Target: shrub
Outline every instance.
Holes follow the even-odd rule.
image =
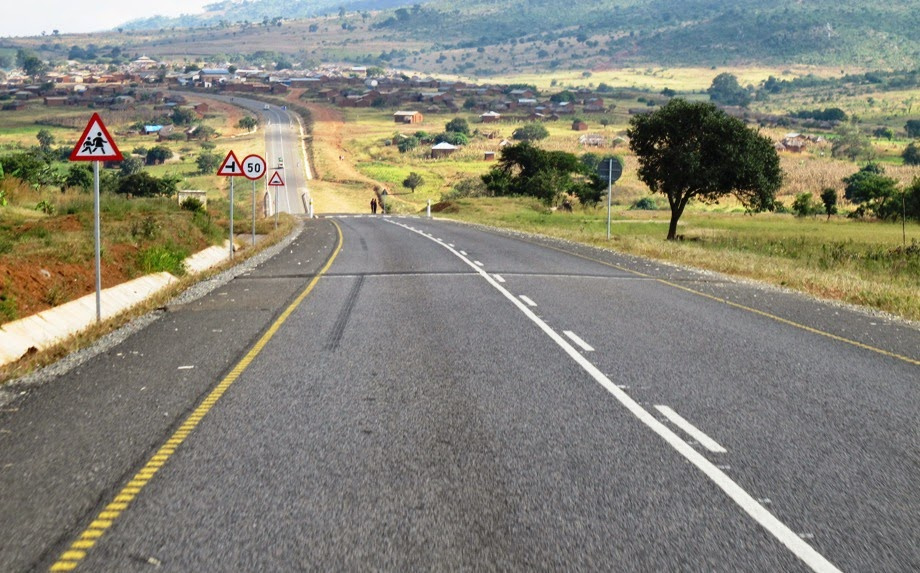
[[[202,202],[198,199],[194,197],[187,197],[180,205],[181,209],[193,212],[197,212],[204,211],[204,206]]]
[[[470,128],[468,122],[463,118],[455,118],[447,123],[445,127],[445,131],[450,132],[463,133],[461,134],[470,135]]]
[[[512,134],[512,138],[519,141],[534,141],[544,139],[549,136],[549,133],[545,126],[537,123],[531,123],[515,130]]]
[[[809,192],[805,192],[799,194],[796,196],[792,206],[792,210],[795,215],[799,217],[803,217],[815,215],[821,211],[820,207],[814,200],[813,194]]]
[[[130,231],[133,238],[141,238],[149,240],[154,239],[159,233],[159,226],[155,218],[151,215],[147,215],[144,219],[132,221]]]
[[[5,289],[7,292],[0,293],[0,318],[3,322],[15,320],[18,316],[17,306],[14,297]]]
[[[419,146],[419,139],[413,136],[410,137],[400,138],[397,143],[397,147],[401,153],[405,153],[414,149]]]
[[[649,197],[643,197],[633,203],[630,208],[632,210],[657,210],[658,206],[656,202],[653,198]]]
[[[906,147],[901,156],[905,165],[920,165],[920,146],[918,146],[916,142],[912,142]]]
[[[46,200],[42,200],[36,205],[35,209],[42,212],[47,215],[54,215],[56,209],[54,204]]]
[[[187,271],[185,267],[184,260],[189,254],[186,250],[169,243],[165,245],[159,245],[151,247],[140,252],[138,256],[138,267],[145,273],[151,273],[165,271],[177,276],[183,276]]]

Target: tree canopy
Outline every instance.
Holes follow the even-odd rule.
[[[524,195],[537,197],[547,205],[556,203],[563,194],[572,194],[585,199],[582,203],[588,203],[591,199],[599,196],[597,178],[592,178],[586,166],[573,154],[560,151],[546,151],[526,142],[503,148],[498,164],[481,177],[487,188],[493,195]]]
[[[746,107],[751,102],[751,96],[748,90],[742,87],[735,76],[729,73],[721,73],[714,78],[710,87],[707,91],[712,101],[725,105]]]
[[[513,139],[526,142],[544,139],[549,136],[549,132],[544,125],[537,123],[529,123],[524,126],[514,130],[512,134]]]
[[[911,142],[904,150],[901,156],[905,165],[920,165],[920,146],[918,146],[916,142]]]
[[[898,214],[897,205],[892,201],[898,193],[898,181],[885,175],[884,168],[876,163],[869,163],[853,174],[843,179],[845,184],[844,195],[848,200],[859,205],[856,214],[861,216],[868,211],[880,218],[891,218]]]
[[[454,118],[446,124],[445,129],[446,132],[452,132],[461,133],[466,135],[470,135],[470,128],[468,123],[466,119],[462,118]]]
[[[677,239],[677,223],[688,203],[694,199],[713,204],[725,195],[733,195],[750,211],[772,210],[776,192],[783,182],[779,158],[771,140],[750,129],[740,120],[727,115],[709,103],[691,103],[676,97],[653,113],[632,117],[627,132],[632,150],[639,160],[638,177],[654,192],[667,196],[671,210],[671,218],[667,239]]]

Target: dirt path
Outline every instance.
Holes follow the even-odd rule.
[[[368,204],[373,194],[374,187],[383,185],[367,177],[360,172],[349,159],[350,155],[344,143],[346,127],[343,113],[335,108],[321,104],[300,102],[312,113],[313,125],[312,139],[315,180],[311,185],[316,211],[320,213],[345,213],[364,212],[369,210]],[[288,97],[288,101],[298,101],[299,94],[291,93]]]

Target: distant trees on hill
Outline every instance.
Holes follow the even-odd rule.
[[[733,74],[727,73],[721,73],[714,78],[710,87],[706,90],[712,101],[724,105],[745,107],[750,104],[752,97],[750,91],[740,85],[737,79]]]

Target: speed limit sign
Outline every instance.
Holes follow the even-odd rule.
[[[243,158],[242,165],[243,175],[249,179],[254,181],[264,176],[266,172],[266,162],[260,155],[253,154]]]

